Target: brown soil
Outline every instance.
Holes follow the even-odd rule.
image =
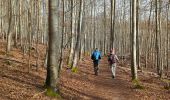
[[[102,58],[100,65],[100,71],[98,76],[95,76],[93,70],[92,63],[89,57],[85,57],[84,60],[79,62],[79,67],[77,73],[72,73],[65,65],[63,68],[61,74],[60,83],[60,87],[61,95],[63,99],[70,100],[157,100],[162,99],[166,100],[170,99],[170,94],[169,96],[170,91],[164,89],[164,82],[158,78],[154,75],[146,73],[139,72],[139,78],[144,89],[135,89],[131,81],[130,71],[128,67],[124,67],[118,66],[115,80],[111,78],[111,72],[108,66],[106,58]],[[41,45],[39,46],[41,52],[40,53],[41,57],[40,62],[40,66],[36,72],[35,61],[36,57],[33,50],[32,53],[31,62],[32,66],[30,72],[28,72],[28,63],[27,65],[28,55],[23,56],[21,50],[17,49],[13,49],[8,58],[5,55],[5,48],[4,43],[1,42],[0,49],[0,100],[50,100],[56,98],[50,98],[45,95],[45,91],[44,84],[46,72],[44,67],[42,66],[44,58],[45,47]]]

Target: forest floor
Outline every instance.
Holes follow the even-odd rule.
[[[89,57],[85,57],[82,61],[79,62],[78,68],[78,72],[74,73],[69,70],[65,64],[61,72],[60,85],[60,89],[61,95],[64,100],[166,100],[170,99],[170,90],[164,90],[165,80],[159,78],[154,74],[149,73],[145,72],[138,72],[140,83],[143,87],[142,89],[135,89],[134,85],[131,80],[131,73],[127,63],[126,66],[118,63],[116,74],[116,78],[112,79],[111,75],[111,71],[107,63],[107,58],[104,56],[100,63],[100,68],[99,75],[95,76],[93,71],[92,62]],[[56,98],[50,98],[45,95],[45,91],[44,84],[46,73],[45,69],[43,65],[45,50],[44,46],[40,45],[39,48],[41,48],[40,53],[41,56],[39,62],[39,66],[40,66],[36,72],[35,62],[36,58],[36,54],[32,50],[31,63],[32,67],[28,73],[28,55],[23,56],[22,51],[18,49],[14,49],[10,52],[9,57],[5,57],[5,43],[0,42],[0,100],[53,100]]]

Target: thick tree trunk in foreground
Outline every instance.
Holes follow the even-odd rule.
[[[49,20],[48,18],[49,22],[49,43],[48,56],[47,67],[47,71],[46,84],[47,88],[49,88],[54,92],[55,92],[57,87],[57,83],[59,79],[58,78],[59,72],[58,74],[59,67],[58,62],[58,58],[57,60],[59,53],[60,43],[58,39],[60,39],[57,37],[59,37],[57,32],[57,28],[56,28],[58,24],[57,17],[58,17],[57,14],[57,6],[58,0],[49,0]]]

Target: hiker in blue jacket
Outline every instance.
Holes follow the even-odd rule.
[[[94,69],[95,75],[99,75],[98,74],[99,66],[98,68],[99,61],[101,58],[101,54],[99,50],[98,49],[97,47],[93,52],[91,56],[92,61],[93,59]]]

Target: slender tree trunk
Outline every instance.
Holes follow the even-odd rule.
[[[138,79],[137,76],[137,70],[136,55],[136,46],[137,48],[136,43],[136,29],[137,31],[136,22],[137,22],[136,17],[137,16],[136,11],[137,11],[136,8],[137,1],[136,0],[132,0],[132,63],[131,68],[132,76],[132,80],[137,80]]]
[[[96,0],[94,0],[94,4],[93,11],[94,14],[93,21],[94,24],[92,25],[94,26],[93,31],[93,49],[96,48]]]
[[[0,34],[2,34],[2,37],[4,41],[3,30],[2,32],[3,28],[2,26],[3,24],[3,18],[1,16],[0,21],[0,31],[1,29]],[[3,15],[2,11],[3,13],[3,8],[2,4],[3,6],[3,1],[1,0],[0,3],[1,6],[0,15]]]
[[[169,3],[167,6],[167,39],[166,43],[167,41],[166,45],[167,43],[167,48],[166,52],[167,56],[167,62],[166,60],[167,64],[167,73],[169,70],[169,59],[168,61],[169,57],[169,33],[170,35],[169,30],[169,23],[170,25],[169,20],[169,10],[170,0],[169,0],[168,4]]]
[[[65,0],[62,1],[63,7],[63,12],[62,25],[62,35],[61,48],[60,59],[59,68],[59,72],[62,68],[63,63],[63,59],[64,45],[64,41],[65,27],[65,13],[64,15],[65,11]]]
[[[10,0],[9,1],[8,5],[9,9],[8,7],[9,15],[8,13],[9,19],[8,17],[9,21],[8,31],[7,34],[8,34],[7,37],[7,43],[6,54],[8,54],[11,49],[11,44],[12,34],[11,30],[12,24],[12,1]]]
[[[80,0],[80,4],[79,13],[78,23],[77,30],[77,39],[75,47],[74,57],[73,58],[72,68],[76,68],[77,66],[78,59],[79,55],[78,57],[80,46],[80,42],[81,38],[80,40],[81,35],[81,31],[82,19],[83,6],[83,2],[85,1],[81,0]]]
[[[71,0],[71,45],[69,58],[68,62],[68,66],[69,64],[70,66],[73,59],[74,49],[74,41],[75,27],[75,22],[74,24],[75,20],[74,22],[75,18],[74,16],[75,16],[73,7],[74,5],[74,0]]]
[[[159,0],[155,0],[155,6],[156,4],[155,11],[155,15],[156,19],[155,17],[156,23],[156,60],[157,64],[156,62],[157,68],[157,72],[159,76],[160,74],[160,69],[161,71],[160,66],[160,54],[159,41],[159,37],[158,36],[160,32],[160,30],[159,23],[160,25],[159,20],[159,10],[158,12],[159,8],[159,4],[158,6],[159,2]]]
[[[116,6],[115,8],[116,4],[116,0],[111,0],[111,26],[110,39],[110,48],[113,48],[115,45],[114,41],[115,39],[115,33],[114,35],[115,31],[115,10]]]
[[[29,52],[28,65],[28,73],[30,71],[31,65],[31,52],[32,44],[31,43],[32,41],[31,36],[32,38],[32,34],[31,21],[31,14],[29,10],[28,11],[28,29],[29,27],[28,32],[28,40],[29,44],[28,48]]]
[[[136,55],[137,53],[137,65],[138,69],[142,69],[140,67],[140,50],[139,37],[139,0],[135,1],[137,2],[137,7],[136,5],[137,9],[136,7],[136,14],[137,12],[136,17],[136,41],[137,51]]]
[[[21,0],[19,2],[19,29],[20,41],[20,46],[22,47],[23,46],[22,39],[21,26]]]
[[[106,54],[106,51],[107,47],[106,49],[107,45],[107,37],[106,24],[106,0],[104,0],[104,44],[103,42],[104,46],[104,54]]]
[[[162,24],[161,16],[162,6],[162,0],[159,0],[159,6],[158,4],[159,8],[159,13],[158,17],[159,21],[159,35],[158,33],[159,41],[159,47],[158,47],[160,51],[158,52],[160,52],[159,55],[160,53],[159,58],[159,62],[160,72],[160,76],[162,79],[163,73],[163,56],[162,58],[163,52],[163,51],[162,47],[163,49],[162,44],[162,28],[161,30]]]

